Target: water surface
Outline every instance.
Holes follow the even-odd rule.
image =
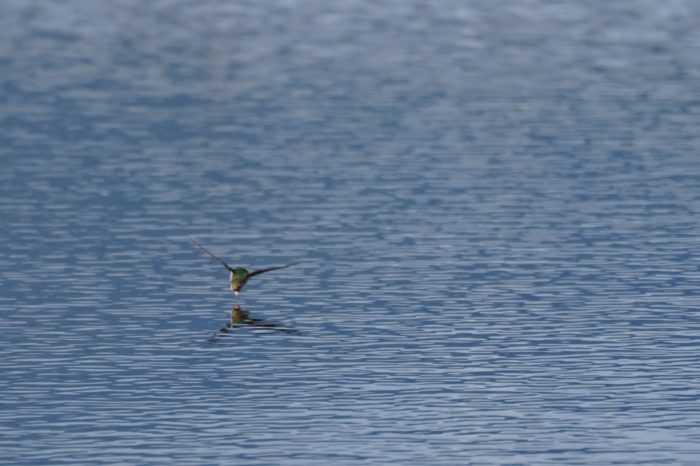
[[[96,2],[76,0],[65,2],[8,1],[0,4],[0,217],[0,394],[0,464],[454,465],[473,464],[696,464],[700,449],[698,342],[700,170],[700,38],[697,9],[691,2],[559,5],[543,2],[382,1]],[[228,290],[227,271],[189,243],[192,235],[231,264],[254,268],[300,261],[299,265],[253,278],[237,299]]]

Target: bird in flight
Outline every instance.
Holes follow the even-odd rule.
[[[236,297],[239,294],[249,279],[257,275],[267,272],[286,268],[296,264],[296,263],[286,265],[255,270],[251,272],[242,267],[238,267],[234,268],[230,266],[221,259],[205,248],[198,242],[192,238],[189,238],[193,243],[220,263],[230,272],[229,278],[231,290]]]

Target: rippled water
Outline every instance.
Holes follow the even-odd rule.
[[[401,464],[696,464],[700,449],[699,317],[700,109],[700,9],[689,1],[557,4],[551,2],[289,1],[40,2],[15,0],[0,3],[0,263],[0,464],[248,464],[252,465]],[[300,261],[295,267],[255,277],[237,299],[230,294],[225,269],[190,244],[195,237],[231,264],[254,268]]]

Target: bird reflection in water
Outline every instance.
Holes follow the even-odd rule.
[[[252,318],[249,312],[243,309],[237,304],[232,307],[232,308],[229,320],[216,334],[212,336],[212,340],[216,340],[234,330],[237,328],[248,327],[256,329],[260,329],[290,333],[298,333],[298,330],[288,327],[276,322],[270,322],[260,319]]]

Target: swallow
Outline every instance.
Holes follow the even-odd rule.
[[[297,263],[294,263],[281,266],[272,267],[254,270],[252,272],[242,267],[232,267],[211,252],[194,239],[190,238],[191,241],[198,247],[220,263],[230,272],[229,279],[231,290],[235,296],[237,296],[250,278],[260,274],[289,267]]]

